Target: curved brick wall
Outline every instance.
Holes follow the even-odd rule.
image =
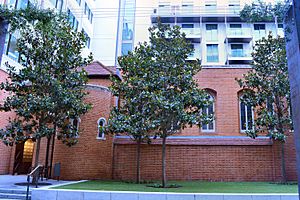
[[[0,141],[0,174],[5,174],[9,173],[10,163],[10,161],[12,153],[12,149],[13,148],[5,146],[1,140]],[[9,117],[13,117],[14,115],[13,113],[9,112],[1,112],[0,110],[0,129],[4,128],[7,125]],[[8,75],[7,74],[7,73],[0,69],[0,83],[5,81]],[[7,93],[1,90],[0,93],[0,104],[2,104],[4,99],[7,97]]]

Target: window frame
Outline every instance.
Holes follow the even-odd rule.
[[[104,123],[103,127],[106,126],[107,122],[105,118],[104,117],[100,117],[97,121],[97,134],[96,139],[99,140],[106,140],[105,134],[104,131],[101,135],[101,137],[98,136],[100,136],[99,125],[100,121],[103,120],[104,120]]]
[[[207,129],[203,129],[203,123],[201,126],[201,132],[204,133],[212,133],[216,132],[216,124],[215,117],[212,122],[213,124],[213,129],[209,129],[209,124],[211,123],[205,124],[207,125]],[[214,115],[215,113],[215,96],[209,93],[208,95],[210,96],[210,100],[212,100],[213,112]],[[206,109],[205,107],[206,113],[207,115],[209,112],[209,107],[207,107]],[[203,109],[200,111],[203,112]]]
[[[252,105],[248,105],[244,103],[245,105],[245,115],[246,129],[243,129],[242,120],[242,112],[241,107],[242,109],[241,105],[243,102],[242,103],[241,99],[243,96],[242,94],[239,98],[239,123],[240,127],[239,128],[241,133],[246,133],[246,131],[254,130],[254,125],[255,127],[254,122],[255,122],[254,119],[254,107]],[[248,124],[249,124],[248,121],[248,111],[247,107],[250,106],[251,106],[251,110],[252,124],[252,129],[249,129]]]

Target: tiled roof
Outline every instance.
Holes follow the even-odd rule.
[[[104,66],[101,62],[97,61],[95,61],[90,64],[84,67],[83,67],[88,74],[88,76],[105,76],[116,75],[116,67],[114,66]]]

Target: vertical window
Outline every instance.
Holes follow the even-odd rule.
[[[209,116],[209,117],[214,115],[215,105],[214,99],[213,96],[209,95],[210,97],[209,99],[212,103],[208,106],[206,106],[206,107],[202,109],[202,113],[208,116]],[[203,123],[202,125],[202,129],[201,127],[202,132],[214,132],[215,130],[215,120],[212,121],[208,123]]]
[[[63,5],[63,0],[56,0],[55,8],[58,9],[61,13]]]
[[[78,135],[80,121],[81,121],[79,117],[75,117],[77,118],[74,118],[70,120],[71,124],[72,133],[75,133],[73,134]]]
[[[266,35],[265,24],[254,24],[254,35],[255,39],[260,39]]]
[[[88,19],[90,22],[91,24],[93,20],[93,14],[91,10],[87,4],[85,1],[85,3],[84,14],[87,15]]]
[[[124,42],[125,43],[122,43],[121,51],[122,55],[127,55],[129,51],[132,51],[132,43],[128,43]]]
[[[90,47],[91,40],[89,36],[85,31],[83,28],[82,30],[86,38],[86,43],[85,44],[87,48],[91,48]]]
[[[278,30],[277,28],[278,34],[280,37],[284,37],[284,31],[283,24],[278,24]]]
[[[244,56],[243,45],[244,44],[231,44],[231,56],[234,57],[242,57]]]
[[[123,40],[132,40],[133,38],[133,23],[124,22],[123,24],[122,39]]]
[[[81,3],[81,0],[76,0],[80,7]]]
[[[206,24],[206,40],[209,41],[218,41],[218,25],[216,24]]]
[[[105,128],[104,130],[106,123],[106,122],[105,118],[100,118],[97,122],[98,131],[97,138],[98,139],[104,139],[105,137]]]
[[[240,97],[240,125],[241,132],[250,131],[248,130],[253,130],[254,126],[254,115],[253,106],[247,104],[241,100],[242,97]]]
[[[18,62],[19,60],[19,53],[17,47],[17,38],[15,33],[11,34],[10,33],[8,40],[6,52],[6,55],[12,59]]]
[[[219,62],[218,44],[217,46],[217,44],[207,44],[207,62]]]
[[[78,26],[79,22],[78,21],[71,11],[68,9],[67,11],[70,24],[70,25],[76,32],[78,30]]]

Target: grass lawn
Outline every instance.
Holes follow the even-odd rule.
[[[192,181],[169,181],[168,184],[173,184],[175,183],[182,186],[178,188],[166,188],[168,189],[159,188],[147,187],[147,184],[138,184],[130,183],[115,181],[86,181],[88,182],[77,183],[53,188],[58,189],[63,189],[86,190],[90,190],[113,191],[131,191],[154,192],[167,192],[190,193],[298,193],[297,184],[293,184],[287,185],[279,184],[264,182],[214,182]]]

